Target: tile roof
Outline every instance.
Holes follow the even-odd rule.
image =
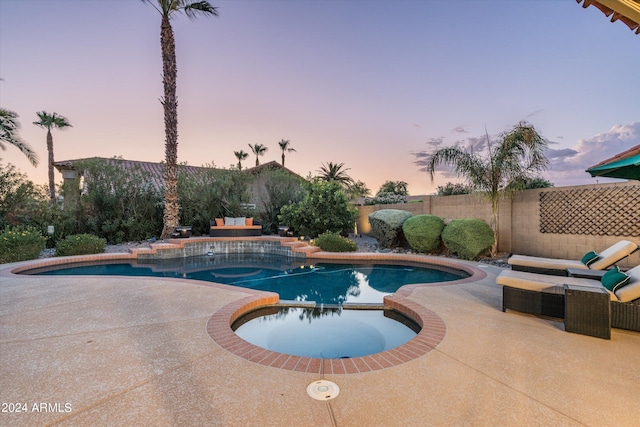
[[[53,164],[61,172],[64,170],[75,170],[77,164],[84,161],[99,160],[112,162],[116,163],[120,167],[132,170],[139,170],[148,173],[150,177],[152,185],[157,189],[162,189],[164,186],[164,178],[165,162],[160,163],[130,160],[119,158],[111,158],[94,157],[88,158],[58,161]],[[266,169],[280,168],[294,175],[299,176],[294,172],[282,166],[274,160],[273,161],[243,170],[249,173],[256,174]],[[186,165],[178,165],[179,170],[184,171],[190,175],[199,171],[211,169],[211,168],[200,166],[201,167]]]

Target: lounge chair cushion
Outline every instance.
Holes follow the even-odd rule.
[[[599,259],[588,267],[591,269],[596,270],[602,270],[614,264],[618,261],[628,256],[636,250],[638,249],[638,245],[627,240],[623,240],[600,252],[600,259]]]
[[[231,226],[235,225],[235,218],[229,217],[224,217],[224,225],[227,226]]]
[[[609,290],[615,293],[615,291],[629,283],[631,277],[621,271],[617,266],[612,269],[606,272],[601,279],[603,286]]]
[[[221,218],[215,218],[215,225],[218,226],[224,226],[224,220]]]
[[[628,302],[633,301],[640,298],[640,265],[627,271],[626,273],[630,278],[630,282],[623,287],[616,290],[615,293],[620,302]]]
[[[533,267],[545,269],[562,270],[569,268],[600,270],[605,269],[634,252],[639,246],[627,240],[622,240],[599,253],[600,258],[595,261],[589,266],[585,265],[581,260],[572,260],[549,258],[530,256],[514,255],[508,259],[509,264],[529,267]]]
[[[581,262],[587,266],[589,266],[600,258],[600,256],[594,251],[590,251],[582,257]]]
[[[524,289],[541,292],[551,292],[555,293],[562,292],[563,286],[565,284],[599,288],[604,289],[600,280],[587,279],[572,277],[557,276],[517,271],[509,270],[503,270],[496,279],[496,283],[500,285],[520,289]],[[612,301],[618,301],[617,295],[612,292],[607,290]]]
[[[529,267],[533,267],[542,269],[557,270],[564,270],[568,268],[584,269],[588,269],[590,268],[579,260],[573,260],[550,258],[519,255],[512,255],[508,260],[508,264]]]

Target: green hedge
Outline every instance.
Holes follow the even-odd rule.
[[[368,219],[371,226],[371,231],[378,241],[381,248],[388,248],[401,245],[406,242],[402,230],[402,224],[413,215],[408,211],[394,209],[383,209],[369,214]]]
[[[402,229],[405,237],[411,248],[420,253],[429,253],[437,250],[441,244],[441,234],[445,226],[444,220],[437,216],[424,214],[426,215],[416,215],[409,218],[402,224]]]
[[[484,221],[479,219],[459,219],[457,220],[452,220],[444,229],[442,233],[442,239],[446,247],[452,252],[457,254],[460,258],[468,260],[476,260],[480,255],[489,250],[495,241],[494,233],[490,226]]]
[[[38,258],[39,254],[45,249],[46,243],[46,239],[35,227],[11,227],[4,230],[0,235],[0,263],[8,263],[29,260]]]
[[[97,237],[89,234],[79,234],[68,236],[63,240],[57,243],[56,248],[56,256],[66,256],[90,254],[103,253],[106,245],[106,239]]]
[[[314,245],[320,247],[323,251],[332,252],[352,252],[357,250],[357,246],[355,242],[338,234],[338,233],[327,232],[320,235],[318,237],[314,242]]]

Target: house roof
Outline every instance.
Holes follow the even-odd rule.
[[[283,166],[276,161],[272,161],[262,164],[246,169],[246,172],[252,173],[254,174],[259,173],[266,169],[281,169],[291,174],[303,179],[300,175]]]
[[[111,158],[93,157],[88,158],[58,161],[54,162],[54,166],[58,171],[75,170],[77,164],[84,161],[99,160],[112,162],[116,163],[120,167],[132,170],[139,170],[148,173],[152,184],[156,189],[160,189],[164,187],[164,177],[165,163],[160,163],[130,160],[119,158]],[[257,174],[266,169],[272,169],[279,168],[299,177],[296,173],[282,166],[274,160],[267,163],[244,170],[245,172]],[[212,168],[200,166],[201,167],[186,165],[178,165],[179,169],[187,173],[192,174],[198,171],[207,170]]]

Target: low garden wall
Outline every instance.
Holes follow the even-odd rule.
[[[620,183],[524,190],[509,198],[502,199],[499,204],[498,219],[499,235],[498,250],[502,252],[558,258],[579,259],[590,250],[600,251],[620,240],[627,239],[640,245],[640,183],[635,181]],[[455,196],[425,196],[421,202],[387,205],[359,206],[359,216],[357,220],[357,233],[369,234],[371,230],[368,221],[368,214],[381,209],[401,209],[415,214],[429,214],[439,216],[447,222],[453,219],[470,218],[479,218],[489,223],[491,219],[491,206],[489,200],[477,195],[459,195]],[[619,264],[623,267],[640,265],[640,250]]]

